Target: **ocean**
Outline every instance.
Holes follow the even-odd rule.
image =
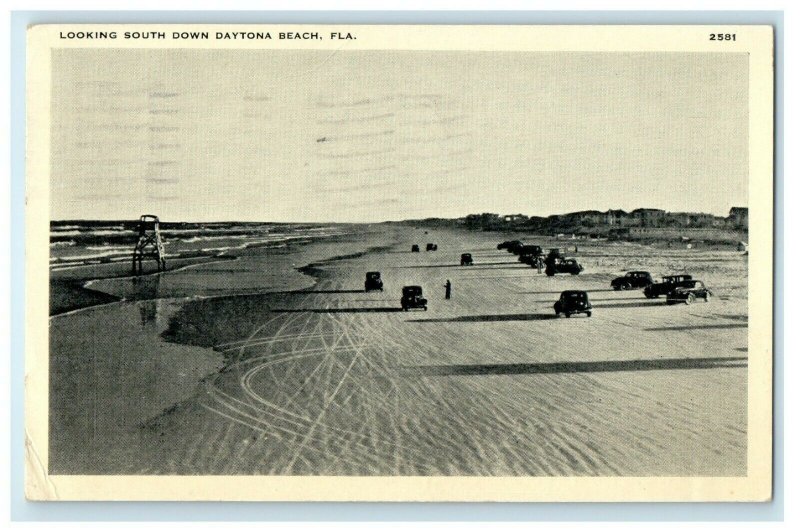
[[[253,247],[281,248],[290,243],[301,243],[312,239],[343,235],[345,231],[342,226],[306,224],[253,223],[245,222],[202,223],[160,223],[160,231],[168,259],[183,259],[218,256]],[[74,221],[57,221],[50,224],[50,269],[56,271],[94,264],[104,264],[131,260],[132,253],[138,237],[136,222]]]

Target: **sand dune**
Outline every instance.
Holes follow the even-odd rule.
[[[314,265],[317,284],[305,291],[182,301],[164,320],[162,336],[127,354],[145,362],[154,356],[145,349],[191,349],[194,357],[204,357],[207,375],[192,394],[176,399],[155,392],[148,413],[96,436],[90,451],[78,451],[75,412],[98,407],[108,390],[84,400],[78,410],[50,401],[56,413],[51,424],[64,441],[50,465],[60,471],[153,474],[440,475],[746,475],[747,335],[746,261],[734,252],[659,249],[627,244],[581,243],[576,257],[585,265],[585,275],[548,278],[494,247],[505,236],[481,233],[395,228],[386,228],[388,249]],[[645,300],[640,291],[612,292],[608,281],[628,269],[643,268],[657,275],[687,270],[714,289],[711,303],[669,306],[661,300]],[[555,318],[552,305],[562,289],[588,289],[596,309],[592,317]],[[428,312],[398,310],[401,286],[421,284],[430,303]],[[54,330],[69,329],[72,319],[93,323],[96,335],[124,322],[103,321],[91,310],[53,320]],[[384,292],[361,292],[365,271],[381,270],[385,284]],[[437,242],[437,252],[409,253],[411,243]],[[459,267],[458,256],[471,251],[476,265]],[[445,279],[453,281],[453,300],[443,300]],[[75,348],[63,336],[56,350],[62,354]],[[120,316],[147,302],[120,304]],[[107,378],[135,379],[135,370]],[[91,371],[75,366],[65,373]],[[120,396],[107,408],[119,408]],[[543,247],[559,244],[539,239]]]

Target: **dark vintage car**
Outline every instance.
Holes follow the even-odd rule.
[[[367,272],[365,282],[365,291],[367,292],[375,290],[383,291],[383,284],[380,272]]]
[[[630,271],[623,276],[615,278],[611,282],[611,287],[615,290],[630,290],[636,288],[644,288],[653,284],[653,280],[651,274],[645,271]]]
[[[685,281],[681,286],[677,286],[667,294],[666,302],[669,304],[680,303],[684,303],[688,305],[693,303],[698,299],[703,299],[708,302],[712,293],[700,280]]]
[[[533,265],[538,258],[543,255],[543,251],[541,246],[535,245],[524,245],[519,248],[519,261],[523,263]]]
[[[420,250],[420,249],[419,245],[415,244],[413,246],[412,244],[411,251],[414,252],[419,252]]]
[[[422,295],[422,288],[419,286],[406,286],[402,288],[401,306],[404,312],[410,309],[421,308],[426,311],[427,309],[427,300]]]
[[[471,254],[469,253],[462,253],[461,256],[460,261],[460,265],[473,265],[473,259]]]
[[[559,299],[554,305],[555,315],[563,314],[568,318],[573,314],[585,313],[587,317],[591,317],[592,311],[592,306],[589,300],[587,292],[576,290],[562,291]]]
[[[513,254],[518,255],[519,253],[520,248],[524,245],[521,241],[515,241],[511,243],[507,249],[508,252]]]
[[[664,276],[661,283],[654,283],[644,288],[644,295],[648,298],[657,298],[662,295],[666,295],[674,289],[683,285],[691,284],[692,276],[687,274],[676,275]]]
[[[532,268],[544,268],[544,257],[541,255],[526,255],[522,257],[525,259],[520,261],[525,264],[529,264]]]
[[[426,246],[426,251],[434,251],[438,249],[438,247],[436,244],[432,243],[427,243]]]
[[[515,246],[522,245],[522,242],[518,240],[514,240],[510,241],[505,241],[497,245],[497,249],[500,250],[506,249],[507,251],[511,246]]]
[[[584,268],[574,259],[553,258],[549,257],[545,262],[546,265],[545,272],[546,276],[553,276],[557,274],[567,273],[573,275],[578,275]]]

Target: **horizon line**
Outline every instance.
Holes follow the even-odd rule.
[[[630,211],[619,208],[611,208],[604,211],[593,209],[588,209],[543,215],[528,215],[520,212],[503,214],[494,213],[487,211],[471,213],[455,217],[449,217],[429,216],[397,220],[363,221],[302,221],[250,220],[222,219],[218,220],[185,220],[171,221],[158,219],[162,223],[176,224],[181,223],[254,223],[293,224],[312,224],[316,225],[323,224],[372,224],[393,223],[414,222],[434,219],[455,221],[472,215],[495,214],[501,217],[522,215],[531,218],[539,218],[546,219],[553,216],[565,216],[573,214],[593,212],[603,214],[620,211],[629,214],[638,210],[658,210],[670,214],[689,214],[708,215],[719,218],[727,218],[724,216],[702,211],[671,211],[650,207],[639,207]],[[85,222],[138,222],[138,218],[74,218],[50,219],[48,223]],[[749,208],[738,206],[731,206],[728,210],[735,208]]]

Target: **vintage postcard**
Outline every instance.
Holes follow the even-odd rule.
[[[773,32],[766,26],[514,26],[40,25],[28,29],[26,277],[26,493],[34,500],[610,501],[766,501],[772,496]]]

